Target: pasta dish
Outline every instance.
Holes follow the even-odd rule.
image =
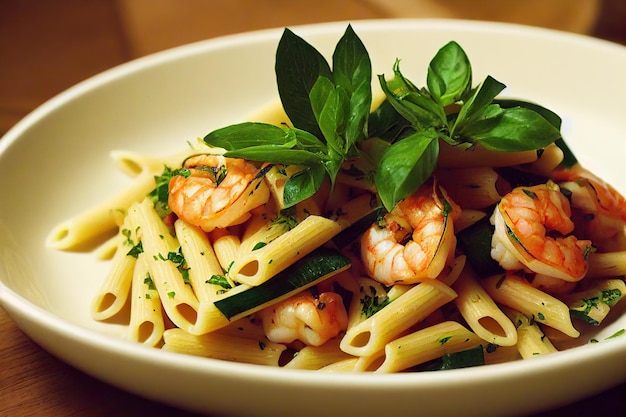
[[[97,241],[96,257],[110,260],[110,271],[94,294],[91,315],[97,321],[119,316],[130,305],[127,338],[169,351],[231,361],[321,371],[399,372],[450,369],[532,358],[598,340],[585,336],[591,327],[602,326],[626,291],[626,202],[619,192],[578,162],[561,135],[559,116],[538,104],[499,97],[506,85],[490,76],[475,86],[470,62],[460,45],[453,41],[441,47],[430,63],[425,87],[419,87],[402,73],[399,60],[392,64],[393,77],[373,76],[368,53],[349,25],[328,62],[315,48],[286,28],[276,51],[276,76],[281,103],[247,121],[215,130],[194,141],[178,154],[157,157],[126,151],[113,151],[113,160],[133,178],[129,186],[101,204],[62,223],[49,233],[48,246],[69,251]],[[381,95],[373,94],[372,79],[379,81]]]

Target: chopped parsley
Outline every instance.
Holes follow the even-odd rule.
[[[149,290],[156,290],[156,288],[152,279],[150,275],[148,273],[144,279],[144,284],[147,285]]]
[[[439,340],[440,345],[444,345],[446,343],[450,340],[452,336],[445,336],[440,339]]]
[[[258,242],[253,246],[252,251],[260,249],[266,246],[268,244],[265,242]]]
[[[369,318],[389,304],[392,300],[386,295],[383,297],[378,297],[375,293],[376,291],[372,288],[374,294],[373,296],[365,295],[361,300],[362,310],[362,314],[366,317],[364,318]],[[382,300],[379,299],[382,298]]]
[[[621,336],[626,333],[626,329],[624,329],[622,328],[612,335],[607,337],[605,340],[608,340]]]
[[[175,176],[189,177],[191,175],[191,171],[186,168],[175,169],[173,170],[166,165],[161,175],[155,177],[155,188],[147,195],[152,201],[157,212],[162,219],[171,213],[171,210],[168,203],[168,192],[170,180]]]
[[[134,258],[138,258],[139,254],[143,253],[143,249],[142,242],[140,241],[135,245],[127,252],[127,256],[130,256]]]
[[[182,252],[182,248],[179,247],[178,252],[174,252],[172,251],[168,252],[167,257],[165,257],[161,254],[158,254],[158,259],[166,261],[170,261],[175,264],[177,268],[181,274],[185,283],[189,283],[189,268],[187,264],[186,260]]]
[[[225,289],[231,289],[232,287],[226,276],[222,275],[212,275],[209,279],[205,281],[205,283],[210,284],[217,285]]]
[[[278,213],[276,217],[272,222],[270,227],[277,226],[282,226],[287,230],[291,230],[297,226],[299,222],[295,216],[295,207],[291,207],[282,210]]]
[[[573,317],[587,322],[594,325],[600,325],[599,321],[593,317],[593,310],[598,308],[598,307],[602,302],[610,307],[616,304],[621,298],[623,293],[618,289],[606,289],[598,292],[592,296],[581,300],[578,305],[570,306],[570,312]]]

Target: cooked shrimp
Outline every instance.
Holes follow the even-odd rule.
[[[168,203],[171,209],[179,218],[208,232],[217,227],[224,227],[244,221],[249,217],[249,211],[267,201],[269,194],[261,179],[257,178],[258,168],[242,159],[228,158],[218,155],[204,154],[192,157],[186,160],[183,166],[190,169],[191,175],[186,177],[181,175],[174,176],[170,181]],[[253,184],[253,180],[259,180],[258,184]]]
[[[579,236],[591,240],[596,248],[602,251],[607,250],[613,251],[626,249],[626,199],[616,190],[608,184],[585,169],[579,168],[569,170],[560,170],[555,173],[555,178],[560,181],[559,186],[571,192],[571,202],[576,232]]]
[[[398,203],[394,209],[384,217],[383,221],[372,224],[361,238],[361,257],[366,271],[369,276],[383,284],[389,286],[396,283],[409,284],[438,277],[456,246],[456,239],[453,228],[453,220],[459,216],[460,208],[445,195],[445,191],[433,181],[424,185],[415,193]]]
[[[494,211],[491,220],[495,227],[492,243],[491,257],[507,270],[518,270],[526,268],[533,272],[568,281],[577,281],[584,277],[587,271],[587,257],[592,248],[590,240],[580,240],[570,234],[574,229],[569,202],[555,183],[550,183],[527,187],[517,187],[504,196]]]
[[[261,318],[266,335],[269,340],[276,343],[290,343],[298,340],[310,346],[320,346],[347,329],[348,317],[341,295],[333,292],[324,292],[315,297],[309,290],[299,294],[295,295],[279,303],[266,308],[258,313]]]

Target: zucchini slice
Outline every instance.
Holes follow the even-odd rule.
[[[260,285],[213,302],[222,314],[230,320],[244,316],[260,310],[269,305],[285,299],[297,292],[310,287],[351,266],[350,259],[344,256],[334,249],[324,248],[319,248]]]

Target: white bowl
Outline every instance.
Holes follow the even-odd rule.
[[[189,410],[220,414],[251,415],[357,415],[492,416],[521,415],[553,407],[599,392],[626,380],[626,336],[535,359],[485,367],[428,373],[380,374],[334,374],[280,369],[212,360],[164,352],[121,340],[122,325],[94,322],[89,316],[89,303],[108,267],[89,253],[65,253],[46,248],[45,238],[55,224],[93,205],[126,184],[126,178],[113,166],[108,153],[115,148],[162,155],[181,149],[185,142],[227,124],[237,122],[277,97],[273,70],[275,50],[282,28],[221,38],[176,48],[125,64],[92,78],[53,98],[16,125],[0,142],[0,303],[24,332],[45,349],[76,368],[131,392]],[[564,118],[564,135],[584,164],[626,192],[623,170],[626,96],[626,47],[573,34],[507,24],[437,20],[382,20],[352,22],[370,52],[375,73],[389,73],[396,57],[402,58],[403,72],[423,86],[427,64],[439,47],[451,40],[458,41],[470,57],[477,81],[489,74],[508,85],[506,95],[535,101],[552,109]],[[328,55],[347,26],[347,22],[291,28]],[[601,340],[626,326],[626,316],[620,315],[596,337]]]

